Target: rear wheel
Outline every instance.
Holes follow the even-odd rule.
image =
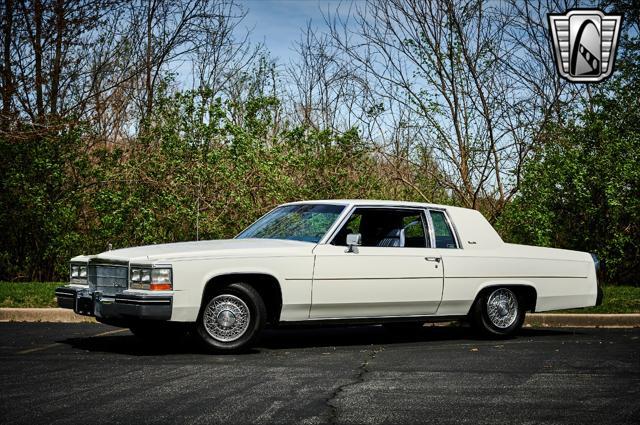
[[[213,292],[205,300],[196,325],[196,332],[202,342],[210,349],[217,352],[232,352],[246,350],[258,337],[265,324],[267,315],[265,304],[258,292],[251,286],[245,283],[232,283]]]
[[[471,315],[472,325],[486,336],[499,337],[506,337],[511,335],[518,331],[522,326],[525,317],[524,300],[518,298],[517,294],[511,289],[504,287],[497,287],[483,292],[476,300],[472,308]]]

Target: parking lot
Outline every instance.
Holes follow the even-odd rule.
[[[428,327],[414,335],[397,336],[378,326],[275,330],[267,332],[257,348],[246,355],[209,355],[188,340],[173,346],[149,346],[124,330],[96,324],[1,323],[0,328],[0,377],[2,384],[0,399],[0,422],[7,423],[329,423],[469,423],[473,424],[520,423],[640,423],[640,329],[523,330],[518,337],[504,341],[481,340],[465,328]]]

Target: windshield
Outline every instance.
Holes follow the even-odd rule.
[[[237,236],[237,238],[258,238],[294,240],[318,243],[336,220],[345,207],[340,205],[316,204],[297,204],[278,207],[257,221]]]

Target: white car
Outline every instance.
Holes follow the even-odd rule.
[[[234,351],[250,347],[266,324],[273,325],[327,322],[413,324],[442,320],[465,319],[487,334],[499,337],[514,334],[522,325],[526,311],[545,311],[599,305],[602,295],[597,279],[598,259],[589,253],[505,243],[481,214],[474,210],[448,206],[406,202],[361,200],[322,200],[288,203],[273,209],[233,239],[163,244],[113,250],[90,256],[77,256],[70,261],[70,284],[55,290],[59,305],[80,314],[93,315],[99,322],[130,328],[138,336],[164,335],[172,324],[194,325],[198,337],[215,351]]]

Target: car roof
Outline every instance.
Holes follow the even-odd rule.
[[[310,204],[324,204],[366,206],[403,206],[424,208],[429,207],[441,209],[445,209],[460,208],[451,206],[438,204],[424,203],[406,201],[384,200],[360,199],[334,199],[330,200],[310,200],[290,202],[283,205]]]
[[[492,226],[479,211],[473,209],[437,204],[402,201],[359,199],[335,199],[333,200],[312,200],[293,202],[284,205],[307,204],[324,204],[343,205],[348,207],[355,206],[389,206],[423,208],[432,208],[446,210],[453,222],[453,229],[456,233],[458,237],[458,241],[464,249],[478,249],[497,248],[503,246],[504,243],[499,235]]]

